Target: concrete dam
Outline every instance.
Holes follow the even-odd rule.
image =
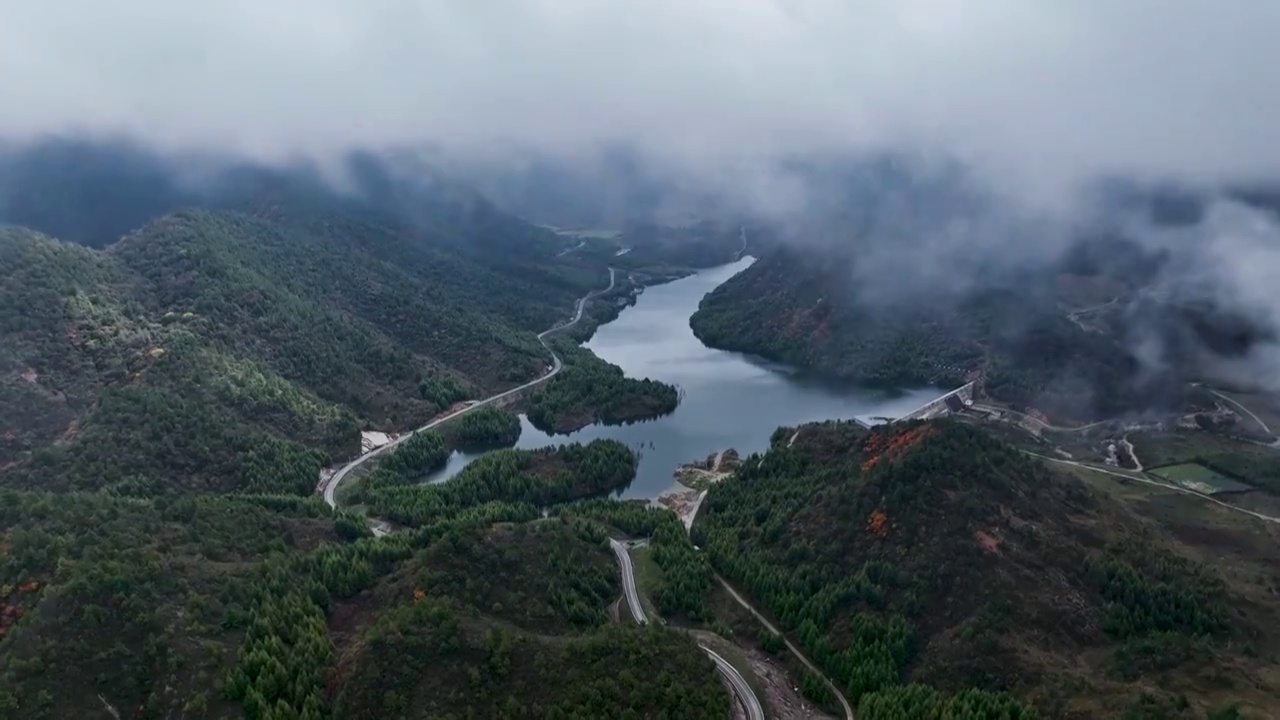
[[[975,382],[970,382],[956,389],[944,394],[915,410],[893,421],[898,422],[916,420],[925,420],[960,411],[967,407],[972,407]]]

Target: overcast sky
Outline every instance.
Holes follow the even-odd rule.
[[[1262,0],[422,0],[0,0],[0,133],[12,137],[67,130],[126,130],[163,145],[232,148],[267,157],[429,141],[455,149],[501,153],[513,145],[553,152],[582,152],[610,140],[630,140],[654,155],[697,165],[747,158],[891,146],[957,152],[1028,184],[1052,184],[1110,170],[1177,175],[1202,180],[1280,173],[1280,41],[1280,3]]]

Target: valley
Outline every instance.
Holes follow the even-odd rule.
[[[1042,2],[944,8],[937,2],[609,2],[179,3],[7,2],[0,34],[0,720],[1275,720],[1280,714],[1280,153],[1274,140],[1280,95],[1243,73],[1280,62],[1280,13],[1262,3]]]
[[[1160,478],[1160,468],[1171,466],[1163,457],[1154,464],[1152,474],[1143,477],[1143,468],[1107,470],[1106,442],[1093,441],[1098,447],[1096,458],[1080,461],[1064,459],[1069,453],[1057,447],[1063,458],[1040,454],[1041,450],[1024,450],[1029,460],[1015,460],[1019,448],[1031,448],[1047,442],[1051,448],[1055,437],[1071,437],[1077,442],[1099,432],[1098,437],[1112,437],[1119,428],[1126,432],[1120,441],[1128,443],[1128,454],[1135,459],[1139,454],[1155,456],[1144,447],[1148,444],[1136,434],[1142,425],[1103,421],[1063,429],[1035,417],[991,405],[990,401],[972,402],[972,393],[969,385],[956,392],[922,404],[916,397],[901,406],[900,415],[915,409],[911,417],[929,418],[926,425],[916,425],[918,419],[889,426],[869,427],[866,418],[878,418],[887,411],[865,411],[846,422],[800,423],[795,426],[780,428],[772,434],[767,454],[761,455],[756,451],[727,473],[728,479],[695,488],[700,492],[698,501],[704,503],[696,519],[692,521],[692,534],[699,546],[705,546],[712,567],[744,583],[756,600],[762,600],[771,616],[783,618],[781,630],[717,573],[703,600],[667,601],[667,608],[676,610],[676,626],[711,628],[712,632],[736,639],[740,647],[751,634],[731,616],[712,608],[720,606],[712,602],[714,592],[725,592],[749,611],[764,628],[753,632],[783,637],[797,665],[789,670],[793,678],[806,678],[805,672],[815,673],[809,682],[808,701],[827,706],[838,714],[842,703],[846,717],[896,717],[903,707],[936,707],[936,712],[977,712],[977,717],[1033,717],[1037,711],[1052,717],[1082,714],[1108,716],[1134,712],[1175,713],[1173,717],[1193,718],[1199,703],[1205,703],[1212,713],[1214,708],[1239,707],[1241,698],[1246,698],[1244,706],[1260,710],[1270,706],[1264,698],[1274,692],[1274,685],[1261,684],[1246,693],[1245,688],[1238,688],[1244,695],[1228,694],[1227,696],[1212,690],[1213,683],[1204,686],[1199,700],[1188,701],[1186,681],[1171,682],[1168,669],[1186,667],[1190,673],[1225,672],[1227,668],[1236,666],[1244,658],[1217,648],[1222,646],[1197,644],[1199,653],[1160,668],[1163,673],[1157,681],[1166,694],[1134,693],[1128,683],[1148,676],[1145,670],[1122,669],[1125,680],[1108,684],[1101,675],[1091,681],[1063,676],[1061,681],[1048,679],[1060,668],[1071,664],[1065,658],[1036,661],[1042,664],[1019,669],[1025,653],[1034,653],[1030,648],[998,650],[990,634],[983,635],[985,644],[980,652],[990,656],[990,661],[1015,675],[992,676],[992,667],[968,668],[955,665],[958,659],[974,653],[975,647],[970,649],[955,636],[956,629],[946,630],[945,644],[960,643],[940,656],[932,655],[935,642],[915,637],[909,613],[925,613],[922,618],[933,617],[928,605],[909,604],[908,615],[889,615],[888,626],[876,623],[884,623],[885,600],[895,592],[909,592],[913,598],[928,587],[926,576],[906,580],[925,571],[904,563],[901,551],[890,554],[897,559],[888,566],[869,561],[871,570],[865,569],[862,572],[874,573],[870,577],[896,577],[896,580],[858,580],[857,582],[869,582],[873,584],[849,588],[819,591],[824,607],[847,608],[852,598],[879,598],[862,601],[871,603],[865,612],[846,622],[852,622],[862,638],[852,643],[873,643],[877,648],[901,632],[906,634],[893,642],[902,642],[901,650],[895,650],[890,665],[868,665],[864,670],[849,664],[857,656],[841,655],[843,659],[833,659],[823,639],[826,632],[842,632],[826,629],[833,621],[829,618],[810,626],[788,618],[781,607],[789,607],[787,612],[796,612],[797,607],[808,607],[819,598],[801,604],[775,605],[762,587],[754,585],[753,575],[742,575],[730,553],[746,551],[742,543],[748,528],[763,533],[764,548],[772,543],[806,541],[804,552],[786,551],[787,558],[816,554],[839,548],[846,552],[857,546],[858,540],[832,538],[829,533],[840,528],[840,532],[858,531],[856,524],[851,529],[838,521],[816,522],[826,530],[817,542],[803,540],[810,530],[795,523],[813,511],[789,511],[783,515],[783,525],[775,526],[770,520],[724,517],[726,501],[717,499],[732,488],[741,493],[745,487],[755,488],[754,492],[766,492],[766,487],[751,479],[760,468],[795,462],[786,458],[798,453],[797,457],[806,457],[796,469],[801,475],[786,475],[793,487],[781,495],[767,494],[767,499],[747,500],[746,505],[754,508],[773,508],[775,511],[786,506],[785,498],[803,502],[804,497],[812,497],[813,490],[800,481],[801,476],[811,481],[825,476],[824,463],[836,462],[832,469],[846,467],[848,451],[842,448],[864,446],[862,460],[853,454],[853,463],[861,462],[861,471],[864,476],[883,458],[885,462],[899,465],[899,456],[911,453],[909,449],[917,440],[940,432],[954,442],[978,443],[973,450],[962,450],[957,447],[937,451],[951,465],[972,453],[995,452],[1000,447],[1002,460],[969,458],[973,462],[998,465],[1012,463],[1011,467],[1021,468],[1018,472],[1053,478],[1051,484],[1063,483],[1060,491],[1051,487],[1043,498],[1029,500],[1039,508],[1036,512],[1065,513],[1079,523],[1078,513],[1097,513],[1105,519],[1087,522],[1086,526],[1098,521],[1108,528],[1102,539],[1082,540],[1072,536],[1070,527],[1058,530],[1067,533],[1060,540],[1047,540],[1064,548],[1103,546],[1108,549],[1100,555],[1091,555],[1087,550],[1076,560],[1057,560],[1086,568],[1092,567],[1091,563],[1100,563],[1099,567],[1114,567],[1124,569],[1106,572],[1130,572],[1139,555],[1126,554],[1136,550],[1134,543],[1153,543],[1152,533],[1164,533],[1159,515],[1151,515],[1151,508],[1132,506],[1132,495],[1123,489],[1132,483],[1141,483],[1154,492],[1186,496],[1201,504],[1193,509],[1182,509],[1206,520],[1214,513],[1214,506],[1241,515],[1242,531],[1246,535],[1274,536],[1275,531],[1266,529],[1267,524],[1275,525],[1280,519],[1208,497],[1203,491],[1181,487]],[[1035,515],[1030,509],[1019,509],[1008,504],[1009,500],[999,500],[1003,513],[1013,512],[1015,517],[985,528],[980,521],[976,530],[973,520],[962,520],[953,531],[947,525],[929,525],[929,521],[921,517],[926,505],[897,506],[904,488],[925,478],[931,478],[931,482],[947,482],[938,474],[946,465],[929,464],[925,466],[895,470],[905,474],[902,481],[885,481],[887,483],[866,490],[873,502],[885,509],[871,509],[865,532],[869,532],[873,542],[882,544],[883,538],[896,535],[902,527],[888,518],[891,507],[894,513],[905,513],[914,522],[926,523],[906,536],[902,542],[912,543],[948,542],[943,539],[968,532],[978,549],[978,557],[985,553],[996,557],[1012,552],[1015,546],[1025,552],[1039,552],[1046,540],[1016,540],[1029,526],[1041,534],[1050,527],[1051,521]],[[1114,664],[1135,663],[1135,658],[1150,650],[1140,644],[1156,641],[1140,639],[1155,636],[1160,643],[1182,643],[1187,641],[1165,637],[1162,633],[1185,632],[1194,644],[1225,631],[1198,624],[1226,622],[1225,620],[1200,620],[1194,615],[1189,620],[1158,620],[1149,629],[1132,630],[1107,629],[1107,622],[1122,622],[1105,614],[1120,612],[1105,595],[1112,591],[1103,589],[1103,600],[1095,601],[1098,616],[1093,620],[1081,621],[1085,626],[1102,627],[1101,634],[1090,635],[1088,641],[1073,635],[1073,642],[1083,643],[1076,652],[1082,653],[1077,657],[1086,658],[1110,652],[1115,654]],[[609,541],[613,552],[617,556],[623,584],[622,603],[618,611],[645,625],[654,623],[660,605],[649,593],[668,591],[665,589],[665,573],[659,568],[646,570],[647,577],[657,573],[643,582],[637,580],[632,553],[644,553],[643,563],[647,568],[654,560],[648,559],[675,538],[660,539],[653,550],[646,539],[618,542],[615,538]],[[1188,567],[1191,575],[1170,575],[1162,568],[1149,580],[1136,580],[1142,582],[1165,583],[1139,592],[1176,593],[1154,601],[1159,604],[1126,611],[1144,615],[1164,607],[1162,611],[1179,612],[1175,609],[1188,603],[1204,605],[1211,596],[1183,600],[1176,595],[1178,586],[1206,571],[1198,566],[1185,564],[1183,558],[1213,551],[1194,540],[1183,540],[1170,545],[1173,554],[1160,556],[1158,567]],[[1042,622],[1045,618],[1054,618],[1061,614],[1061,608],[1038,607],[1032,597],[1025,595],[1026,588],[1019,589],[1017,574],[995,584],[995,587],[1003,587],[1000,582],[1013,583],[1003,590],[988,590],[1006,597],[988,601],[999,605],[999,628],[1018,627],[1020,623]],[[763,687],[759,668],[751,670],[748,663],[738,665],[745,668],[742,683],[729,679],[747,717],[756,717],[755,703],[763,703],[762,708],[794,704],[795,699],[775,695],[755,699],[755,691],[748,697],[744,688]],[[986,616],[997,612],[991,606],[979,606],[972,617],[961,617],[950,621],[958,623],[969,643],[971,628],[995,621]],[[454,463],[446,475],[435,475],[431,482],[447,485],[457,479],[449,479],[458,472],[458,478],[465,480],[472,461],[485,462],[488,455],[471,455],[463,463]],[[612,533],[628,526],[628,522],[612,519],[622,512],[597,505],[590,515],[613,527]],[[1103,683],[1093,686],[1094,705],[1078,705],[1074,699],[1078,682]],[[953,584],[977,567],[972,561],[962,561],[962,575],[945,580],[946,593],[966,591]],[[1247,629],[1240,631],[1260,642],[1274,642],[1274,640],[1263,640],[1262,627],[1268,622],[1254,617]],[[1075,584],[1076,589],[1064,592],[1078,598],[1081,592],[1099,592],[1081,589],[1098,580],[1084,574],[1068,581]],[[1220,435],[1224,453],[1231,456],[1242,449],[1247,441]],[[1012,446],[986,439],[986,432],[1010,428]],[[1245,573],[1261,572],[1264,577],[1273,571],[1260,557],[1241,562],[1254,563]],[[711,534],[721,527],[735,538],[730,545],[717,546]],[[1182,430],[1190,438],[1203,438],[1203,442],[1214,442],[1215,436],[1198,428]],[[945,473],[970,473],[970,477],[981,477],[977,464],[967,472],[964,465],[946,470]],[[1158,422],[1148,421],[1147,432],[1156,431],[1156,438],[1169,434]],[[1271,497],[1265,486],[1241,486],[1256,493],[1258,498]],[[1259,590],[1248,584],[1235,587],[1232,591],[1251,595]],[[643,311],[645,299],[642,297],[636,307],[625,311],[617,322],[625,321],[626,313]],[[1022,606],[1017,616],[1020,620],[1010,621],[1011,603]],[[852,676],[833,685],[827,672],[838,678],[852,671]],[[965,688],[999,688],[999,692],[992,694]],[[1249,527],[1246,521],[1251,518],[1262,521],[1262,527]],[[993,479],[993,488],[1001,488],[1010,481]],[[848,502],[825,498],[847,510]],[[967,490],[970,494],[987,492],[979,486]],[[721,453],[714,453],[707,460],[713,466]],[[1012,559],[1016,566],[1027,566],[1028,560]],[[943,400],[954,394],[960,402],[954,404]],[[631,497],[652,498],[650,490]],[[876,585],[884,582],[906,582],[907,585]],[[964,423],[979,427],[981,430],[964,430]],[[886,434],[890,439],[877,446],[877,439]],[[609,324],[597,329],[598,335],[609,331]],[[1028,672],[1027,679],[1019,681],[1017,672]],[[798,638],[798,646],[780,632]],[[881,663],[891,661],[867,658],[866,662]],[[966,490],[942,489],[948,495]],[[966,501],[964,514],[975,511]],[[519,442],[536,446],[540,439]],[[1065,682],[1061,689],[1054,689],[1053,682]],[[817,665],[806,656],[812,654],[819,659]],[[1178,623],[1193,623],[1180,631]],[[1051,469],[1061,466],[1069,475]],[[1112,467],[1119,467],[1112,452]],[[834,640],[845,647],[849,640]],[[1217,391],[1207,394],[1224,399]],[[895,430],[896,427],[916,428],[915,430]],[[1070,477],[1070,473],[1079,473],[1079,480]],[[1129,443],[1129,433],[1135,433],[1133,442]],[[1267,669],[1263,675],[1269,677],[1273,670]],[[948,681],[948,673],[959,673]],[[898,677],[904,685],[895,686]],[[645,448],[643,439],[636,445]],[[1270,452],[1270,449],[1260,448],[1259,452]],[[652,334],[645,339],[652,343]],[[1031,563],[1043,563],[1043,558]],[[789,524],[784,518],[793,517]],[[954,695],[946,694],[949,687]],[[940,422],[937,418],[950,417]],[[1084,503],[1077,508],[1073,503]],[[1014,492],[1027,492],[1025,488]],[[923,601],[923,597],[910,603]],[[714,587],[719,583],[723,590]],[[660,512],[651,509],[647,513]]]
[[[678,388],[682,395],[675,411],[647,421],[620,425],[593,424],[569,434],[545,433],[525,417],[516,447],[532,449],[555,443],[609,438],[624,442],[641,456],[635,483],[623,493],[625,497],[651,499],[674,487],[672,473],[676,466],[714,450],[733,447],[743,454],[766,449],[776,427],[830,418],[871,418],[879,415],[900,416],[938,395],[936,390],[919,387],[891,391],[815,381],[793,375],[787,367],[703,346],[688,328],[688,320],[703,295],[752,265],[753,259],[747,258],[645,289],[617,318],[596,328],[584,345],[594,355],[621,368],[627,376],[650,378]],[[450,458],[445,468],[429,477],[432,482],[444,481],[479,456],[475,453],[458,452]]]
[[[429,234],[419,220],[371,204],[316,210],[329,197],[286,185],[272,191],[293,201],[171,212],[97,250],[16,227],[0,230],[0,259],[16,270],[3,280],[6,440],[0,495],[0,711],[14,717],[113,716],[299,718],[417,717],[944,718],[1266,718],[1277,711],[1276,566],[1269,553],[1280,524],[1279,407],[1271,396],[1187,383],[1138,413],[1126,391],[1087,408],[1069,403],[1056,377],[1123,386],[1127,367],[1106,344],[1108,302],[1062,312],[1021,345],[989,333],[1007,319],[995,297],[899,333],[830,304],[802,271],[739,226],[555,234],[487,209],[440,208]],[[456,239],[472,231],[483,252]]]

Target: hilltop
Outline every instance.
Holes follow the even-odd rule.
[[[1019,718],[1036,709],[1042,717],[1203,717],[1204,712],[1240,702],[1244,717],[1271,717],[1280,682],[1273,559],[1260,551],[1269,530],[1256,524],[1221,534],[1172,529],[1151,521],[1076,477],[1049,468],[971,426],[951,422],[887,426],[867,431],[850,422],[804,426],[790,447],[783,432],[767,454],[744,459],[734,480],[711,486],[693,526],[694,540],[706,549],[714,567],[768,612],[861,707],[860,717],[891,718],[915,701],[992,708],[1020,703]],[[1232,567],[1204,564],[1204,558],[1231,552]]]
[[[602,530],[587,522],[553,518],[546,521],[474,530],[437,542],[409,560],[368,594],[334,609],[331,624],[337,651],[335,718],[413,717],[627,717],[722,718],[729,713],[729,701],[708,661],[689,636],[669,629],[612,623],[606,609],[620,591],[617,570]]]

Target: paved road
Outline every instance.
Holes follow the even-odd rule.
[[[581,239],[577,245],[566,249],[557,254],[557,257],[561,257],[581,249],[586,246],[586,241]]]
[[[1103,420],[1073,427],[1056,426],[1045,422],[1037,418],[1006,408],[980,403],[974,403],[973,408],[989,412],[999,412],[1006,415],[1015,415],[1037,426],[1042,430],[1067,433],[1084,431],[1094,427],[1114,422],[1116,420]],[[1240,402],[1214,389],[1197,383],[1196,385],[1201,387],[1222,400],[1233,405],[1249,417],[1268,435],[1276,435],[1263,420],[1247,407]],[[1259,442],[1261,445],[1280,448],[1280,436],[1270,443]]]
[[[722,657],[706,646],[699,643],[699,647],[712,659],[720,673],[726,678],[738,699],[747,711],[749,720],[764,720],[763,708],[751,687],[737,670]],[[632,541],[623,543],[611,538],[610,545],[618,561],[623,581],[624,591],[632,617],[638,624],[648,624],[648,619],[639,601],[634,578],[634,570],[629,556],[628,547],[645,545],[645,541]]]
[[[1276,435],[1264,421],[1250,409],[1240,402],[1212,388],[1205,387],[1210,393],[1227,402],[1232,404],[1255,421],[1258,426],[1262,428],[1263,432],[1269,435]],[[1280,448],[1280,437],[1276,437],[1278,438],[1270,443],[1258,443],[1266,446]]]
[[[640,624],[647,624],[648,620],[639,599],[634,580],[634,570],[629,554],[627,545],[610,538],[610,545],[620,565],[624,591],[627,603],[633,618]]]
[[[1094,471],[1192,496],[1253,517],[1268,522],[1280,524],[1280,517],[1271,516],[1253,511],[1218,500],[1211,496],[1171,484],[1157,481],[1131,474],[1115,471],[1089,464],[1046,456],[1029,451],[1023,450],[1024,454],[1049,462],[1079,467]]]
[[[846,720],[855,720],[853,710],[841,691],[788,639],[744,598],[720,575],[716,574],[716,578],[737,602],[753,614],[760,623],[771,632],[782,637],[785,644],[789,651],[807,667],[825,682],[834,695],[844,711]]]
[[[736,668],[717,653],[705,645],[699,644],[700,648],[714,661],[719,672],[729,683],[734,693],[742,703],[747,713],[748,720],[765,720],[764,711],[753,690]]]
[[[1116,420],[1103,420],[1073,427],[1056,426],[1034,417],[1008,408],[975,402],[972,407],[977,410],[988,412],[996,412],[1006,415],[1015,415],[1037,426],[1042,430],[1065,433],[1086,431],[1091,428],[1114,422]]]
[[[488,405],[545,382],[560,372],[562,368],[562,361],[545,339],[549,334],[574,325],[581,319],[586,303],[592,298],[610,292],[615,286],[617,270],[609,267],[610,281],[608,287],[602,290],[593,291],[578,300],[573,318],[568,322],[559,324],[539,334],[538,339],[551,355],[553,360],[552,369],[543,376],[512,389],[486,398],[455,412],[438,418],[425,425],[355,459],[338,470],[324,485],[323,496],[326,503],[332,507],[336,507],[336,491],[339,485],[351,471],[373,458],[390,451],[416,433],[426,431],[477,408]]]

